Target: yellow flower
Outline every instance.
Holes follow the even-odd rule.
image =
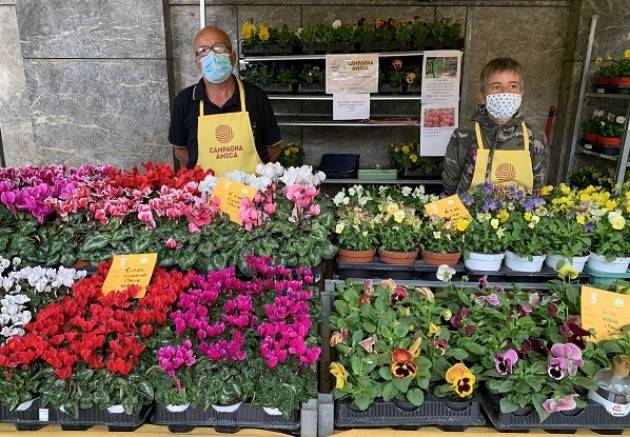
[[[343,231],[345,227],[345,224],[343,222],[339,222],[336,226],[335,231],[337,234],[341,234]]]
[[[499,225],[499,220],[497,219],[492,219],[490,222],[491,225],[494,230],[498,229]]]
[[[405,212],[402,210],[398,210],[393,214],[394,220],[398,223],[402,223],[405,218]]]
[[[462,232],[466,231],[466,230],[469,226],[471,222],[470,219],[466,218],[459,218],[456,223],[456,227],[457,231]]]
[[[626,59],[630,58],[630,49],[626,49],[624,52],[624,58],[626,58]]]
[[[414,358],[419,356],[421,351],[421,339],[419,336],[410,347],[409,350],[410,354],[411,353]]]
[[[532,216],[533,216],[531,212],[530,213],[529,211],[524,214],[524,219],[528,222],[530,222],[532,220]]]
[[[433,323],[431,322],[429,326],[429,329],[427,335],[430,337],[432,337],[439,334],[441,330],[441,328],[437,326]]]
[[[573,280],[577,278],[578,276],[578,272],[569,264],[564,264],[560,269],[558,275],[560,278],[564,279],[569,278],[567,279]]]
[[[409,146],[405,145],[402,147],[402,151],[404,154],[408,154],[410,151],[410,150]]]
[[[485,222],[491,219],[491,214],[487,213],[478,213],[477,216],[477,220],[481,222]]]
[[[542,196],[546,196],[550,194],[553,190],[553,186],[549,185],[545,186],[540,189],[540,195]]]
[[[608,200],[605,205],[608,211],[612,211],[616,209],[618,205],[618,202],[614,200]]]
[[[536,215],[532,215],[531,220],[531,221],[534,225],[539,223],[540,221],[540,217]]]
[[[448,308],[447,308],[443,310],[441,314],[442,318],[446,321],[450,321],[452,317],[452,311]]]
[[[466,373],[471,371],[462,363],[456,363],[447,370],[445,374],[445,379],[447,383],[452,384],[459,379]]]
[[[256,26],[252,23],[248,21],[243,24],[242,34],[243,38],[248,39],[252,39],[254,36],[256,32]]]
[[[562,183],[561,185],[560,183],[560,190],[562,194],[567,195],[571,192],[571,189],[566,184]]]
[[[330,372],[336,379],[335,389],[342,390],[345,385],[347,378],[347,372],[344,366],[340,363],[336,362],[332,362],[330,365]]]
[[[441,232],[439,231],[434,231],[433,234],[434,238],[437,239],[441,239]]]
[[[474,375],[463,363],[457,363],[448,369],[445,375],[445,378],[448,383],[452,385],[454,391],[461,397],[465,397],[470,396],[473,392],[476,379]]]
[[[504,228],[498,228],[496,232],[498,238],[503,238],[504,236],[505,231]]]
[[[261,41],[265,41],[269,40],[270,37],[269,28],[265,23],[260,23],[258,26],[258,36]]]
[[[502,210],[497,214],[497,218],[502,222],[504,222],[509,219],[509,214],[506,210]]]
[[[413,163],[417,162],[417,160],[418,158],[416,154],[412,154],[410,155],[410,159]]]
[[[400,149],[398,148],[400,147],[397,147],[394,149],[396,153],[398,153]]]
[[[410,308],[406,307],[403,310],[403,314],[404,312],[405,316],[409,316],[411,315],[411,311]]]
[[[595,63],[598,65],[602,63],[603,61],[602,57],[598,57],[595,59]]]
[[[392,215],[399,210],[398,205],[394,203],[391,203],[387,205],[386,210],[387,214]]]
[[[582,214],[580,214],[576,216],[576,220],[578,224],[583,225],[584,225],[586,221],[586,217]]]
[[[613,229],[618,230],[622,230],[625,226],[625,221],[624,217],[617,213],[610,213],[608,218],[610,223],[611,224]]]

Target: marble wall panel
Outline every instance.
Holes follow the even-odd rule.
[[[6,3],[0,5],[0,132],[2,138],[3,154],[7,165],[19,166],[38,162],[30,116],[30,111],[18,34],[17,19],[14,5]]]
[[[130,167],[149,160],[171,161],[171,149],[167,142],[168,120],[168,96],[165,60],[26,60],[25,68],[32,107],[32,116],[38,151],[44,161],[77,165],[88,162],[97,163],[109,163],[122,167]]]
[[[20,0],[17,5],[19,29],[24,58],[165,58],[163,7],[162,0],[118,0],[96,1],[72,0]]]

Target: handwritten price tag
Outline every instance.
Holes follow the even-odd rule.
[[[255,187],[236,182],[227,178],[221,177],[217,180],[217,185],[213,193],[214,196],[220,199],[220,209],[229,216],[231,221],[242,225],[242,221],[239,213],[240,211],[240,203],[242,198],[246,198],[253,199],[257,191]]]
[[[114,256],[110,270],[104,282],[102,289],[103,294],[107,294],[111,292],[125,290],[132,285],[138,285],[142,288],[136,297],[140,298],[145,296],[146,288],[149,284],[157,261],[157,253],[149,253],[147,254],[121,255]]]
[[[455,222],[461,218],[470,218],[471,216],[469,212],[462,202],[458,195],[454,195],[426,204],[425,207],[425,211],[428,216],[437,216],[443,218],[450,218],[451,222]]]
[[[581,308],[582,326],[586,329],[595,329],[594,341],[598,341],[612,338],[620,331],[623,326],[630,324],[630,296],[602,290],[586,286],[583,286],[581,292]]]

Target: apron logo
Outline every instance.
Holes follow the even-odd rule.
[[[515,180],[516,176],[516,169],[513,164],[507,162],[503,162],[496,167],[495,174],[495,178],[498,182],[503,183]]]
[[[219,142],[223,143],[227,143],[233,139],[234,135],[233,129],[229,125],[225,124],[221,124],[216,127],[215,133],[215,137]]]

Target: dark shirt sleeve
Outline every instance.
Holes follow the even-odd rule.
[[[261,91],[260,100],[261,117],[263,121],[261,132],[262,142],[263,146],[273,146],[281,141],[281,136],[279,127],[270,101],[265,93]]]
[[[442,171],[443,188],[444,192],[450,195],[454,194],[456,192],[459,185],[463,170],[466,155],[468,151],[468,147],[460,141],[460,131],[456,128],[451,137],[444,158],[443,173]]]
[[[177,96],[171,108],[171,117],[169,129],[168,139],[171,144],[181,147],[186,147],[189,145],[186,137],[185,120],[183,112],[183,107],[180,96]]]

